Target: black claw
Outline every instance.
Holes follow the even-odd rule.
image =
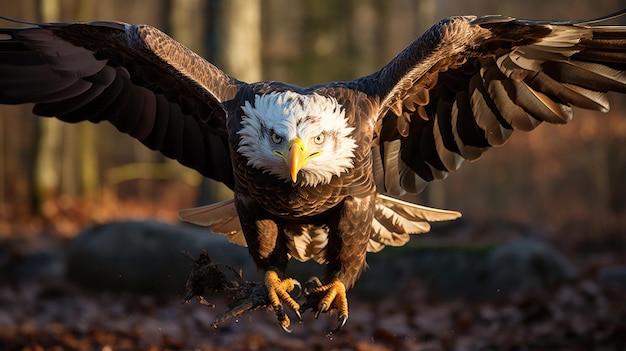
[[[214,309],[215,305],[207,301],[203,296],[199,295],[198,294],[197,298],[200,304],[207,306]]]
[[[319,317],[320,313],[324,312],[325,311],[327,306],[325,305],[327,304],[322,304],[319,309],[318,309],[314,315],[315,318],[317,319]]]
[[[189,292],[183,299],[181,302],[181,305],[183,305],[187,303],[195,296],[197,296],[195,292]]]
[[[285,332],[289,334],[293,333],[291,332],[293,331],[286,326],[283,326],[281,323],[281,329]]]
[[[339,325],[334,329],[328,332],[327,335],[331,335],[337,333],[343,328],[347,321],[348,317],[349,316],[344,315],[340,317],[339,316],[338,322],[339,320]]]
[[[311,290],[318,287],[322,286],[322,284],[318,277],[311,277],[305,284],[305,286],[303,290],[304,294],[307,295],[311,294]]]
[[[294,291],[297,286],[297,294],[292,295],[292,296],[294,300],[298,300],[301,296],[303,291],[301,283],[297,280],[292,278],[292,279],[294,283]]]
[[[298,318],[299,322],[302,322],[303,321],[300,311],[296,310],[294,311],[296,315]]]

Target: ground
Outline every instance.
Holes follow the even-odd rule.
[[[40,281],[0,287],[0,344],[3,350],[304,350],[590,350],[623,350],[626,345],[626,300],[623,293],[601,287],[592,276],[543,294],[523,294],[498,302],[469,302],[461,299],[443,300],[431,295],[417,284],[409,291],[392,293],[378,302],[352,298],[350,320],[342,332],[328,337],[324,332],[336,321],[325,317],[315,320],[311,314],[305,314],[303,325],[293,325],[293,334],[286,334],[278,327],[273,311],[258,310],[213,328],[211,324],[225,301],[208,298],[218,307],[211,309],[194,301],[181,306],[181,296],[144,296],[128,293],[87,292],[62,281]]]
[[[7,350],[316,350],[624,350],[626,346],[626,294],[622,287],[607,283],[601,273],[604,268],[623,263],[625,241],[619,233],[612,236],[596,236],[587,240],[572,237],[561,248],[578,266],[581,276],[572,282],[555,286],[544,292],[518,292],[510,296],[488,301],[474,301],[463,298],[445,299],[437,296],[417,279],[401,290],[395,290],[375,300],[349,293],[351,317],[342,332],[327,337],[326,332],[336,324],[336,320],[325,315],[316,320],[308,311],[301,326],[294,322],[292,334],[286,334],[278,327],[273,311],[258,310],[220,324],[217,328],[211,327],[215,317],[226,309],[226,302],[219,297],[205,297],[217,307],[210,308],[193,299],[181,305],[184,296],[175,294],[145,295],[129,292],[94,291],[81,288],[57,274],[36,276],[2,276],[0,283],[0,349]],[[56,242],[61,247],[69,240],[68,235],[51,229],[65,226],[81,228],[80,219],[57,215],[59,222],[32,218],[9,221],[6,216],[1,227],[36,241]],[[118,208],[129,210],[142,204],[117,204]],[[4,241],[13,239],[9,233],[4,235]],[[0,266],[7,267],[6,262],[0,260]],[[68,213],[73,204],[61,212]]]

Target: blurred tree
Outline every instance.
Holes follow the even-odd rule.
[[[92,197],[100,187],[99,166],[99,157],[96,146],[96,134],[95,130],[96,126],[90,123],[81,123],[78,129],[79,138],[76,142],[80,145],[79,152],[80,176],[81,190],[84,195],[88,197]],[[95,13],[95,0],[80,0],[77,6],[77,18],[80,20],[87,20],[94,17]]]
[[[262,80],[262,63],[261,51],[263,40],[261,33],[261,0],[227,0],[222,2],[220,26],[223,34],[220,40],[220,46],[219,54],[216,58],[224,70],[232,76],[244,81],[253,82]]]
[[[38,118],[40,134],[34,141],[37,145],[35,170],[33,180],[34,182],[33,187],[36,191],[34,198],[35,211],[39,211],[42,204],[58,195],[60,191],[70,189],[61,189],[61,171],[63,166],[69,166],[61,162],[62,150],[68,150],[68,148],[62,148],[63,142],[63,123],[57,120],[50,118]],[[59,16],[61,9],[61,3],[57,0],[50,0],[42,3],[39,16],[41,21],[52,22],[59,21]],[[67,182],[74,181],[73,172],[65,172],[64,176]],[[67,141],[73,140],[70,136]],[[73,130],[68,132],[73,134]]]
[[[35,171],[33,177],[35,193],[34,210],[38,211],[45,202],[54,198],[60,194],[76,195],[80,193],[88,196],[92,195],[99,186],[98,173],[98,155],[96,151],[94,126],[85,122],[76,127],[70,126],[51,118],[38,119],[40,134],[35,141],[37,148]],[[94,4],[93,0],[80,0],[67,5],[67,1],[57,0],[50,0],[41,3],[39,13],[40,20],[46,22],[60,21],[62,17],[67,17],[81,19],[87,19],[93,17]]]
[[[261,34],[261,0],[211,0],[206,9],[206,17],[211,25],[206,27],[207,49],[204,57],[217,65],[228,74],[242,81],[253,82],[262,81],[262,66],[261,49],[263,41]],[[233,197],[232,191],[222,184],[203,177],[198,203],[205,204]]]

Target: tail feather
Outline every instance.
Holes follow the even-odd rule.
[[[202,226],[209,227],[212,232],[218,234],[226,235],[230,242],[243,246],[247,246],[235,206],[234,199],[230,199],[224,201],[204,206],[187,209],[179,211],[179,219],[186,222]]]
[[[385,245],[394,246],[401,246],[408,242],[410,234],[419,234],[427,232],[431,229],[429,222],[443,221],[456,219],[461,216],[461,212],[426,207],[379,194],[377,198],[376,209],[372,226],[373,230],[368,247],[368,252],[377,252],[383,249]]]

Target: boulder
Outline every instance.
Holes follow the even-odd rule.
[[[424,236],[417,236],[406,245],[398,248],[387,247],[379,253],[367,255],[369,266],[357,283],[353,293],[366,297],[377,298],[393,290],[405,288],[417,279],[428,284],[439,295],[445,297],[463,296],[474,299],[505,297],[510,293],[525,289],[541,289],[576,278],[576,271],[572,264],[551,244],[537,236],[520,236],[501,243],[471,245],[468,241],[459,243],[453,240],[419,240]],[[208,229],[187,225],[176,225],[150,221],[128,221],[100,225],[86,230],[73,240],[67,251],[66,273],[71,280],[87,287],[98,289],[121,290],[155,293],[185,293],[185,283],[192,266],[192,262],[181,254],[184,250],[195,256],[205,249],[214,260],[242,270],[246,279],[262,279],[261,274],[256,269],[246,248],[229,243],[226,237],[210,233]],[[302,263],[291,260],[288,274],[304,283],[309,277],[321,275],[324,267],[311,261]]]
[[[41,279],[49,279],[53,280],[63,276],[64,266],[64,257],[61,242],[48,240],[10,239],[5,239],[0,242],[0,283],[16,283]]]
[[[524,290],[543,290],[553,285],[574,279],[577,274],[573,265],[553,246],[547,242],[539,239],[523,237],[506,242],[490,245],[473,246],[468,244],[454,245],[450,243],[432,244],[421,246],[415,243],[399,248],[387,248],[379,253],[369,256],[370,268],[363,275],[357,284],[356,290],[367,296],[376,298],[387,291],[406,288],[411,281],[420,280],[428,284],[437,295],[444,297],[464,297],[472,299],[489,299],[508,296],[512,292]]]
[[[616,266],[606,267],[602,269],[598,272],[598,277],[599,281],[612,288],[622,289],[626,293],[626,265],[618,265]]]
[[[195,256],[206,248],[215,260],[233,265],[247,274],[255,275],[255,271],[246,248],[229,243],[225,236],[213,234],[204,228],[185,225],[175,225],[152,221],[124,221],[100,225],[87,229],[73,240],[67,249],[66,274],[69,279],[83,286],[101,290],[126,290],[147,293],[185,293],[185,283],[193,263],[181,254],[185,251]]]

